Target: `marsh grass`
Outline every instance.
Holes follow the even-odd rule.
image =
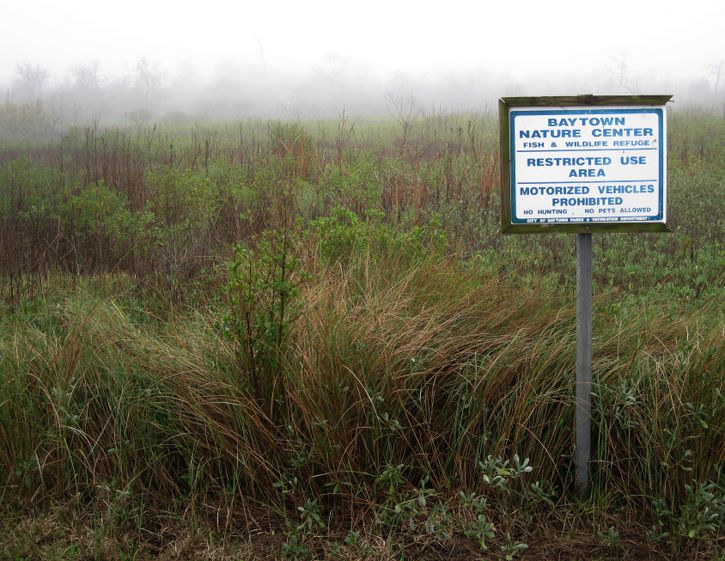
[[[487,498],[495,512],[516,512],[525,519],[544,508],[530,484],[542,482],[552,503],[566,504],[572,484],[574,312],[570,303],[544,297],[534,285],[525,290],[506,281],[465,272],[452,258],[429,258],[396,273],[394,263],[381,268],[368,253],[349,269],[317,263],[317,274],[298,293],[300,309],[279,358],[283,379],[271,388],[272,410],[256,398],[234,340],[222,336],[216,309],[190,310],[160,324],[134,314],[132,307],[110,297],[78,291],[56,301],[37,314],[6,316],[1,343],[3,385],[0,400],[0,462],[4,500],[22,498],[35,504],[75,496],[92,502],[132,496],[152,505],[181,501],[198,506],[231,497],[240,505],[275,505],[279,513],[289,513],[314,496],[323,512],[346,519],[394,497],[400,506],[426,480],[435,500],[469,489]],[[713,482],[716,495],[709,508],[722,507],[723,417],[721,323],[715,314],[635,315],[628,309],[595,325],[594,503],[639,514],[673,531],[693,494],[692,482]],[[514,458],[527,458],[534,470],[524,478],[511,480],[504,491],[486,482],[480,463]],[[722,521],[708,528],[704,519],[692,521],[700,538],[722,535]],[[392,492],[376,484],[389,466],[398,466]],[[669,512],[670,521],[657,514],[654,501]]]
[[[7,506],[10,532],[24,535],[22,516],[36,520],[61,505],[76,513],[86,541],[77,555],[128,557],[129,547],[105,551],[103,543],[128,540],[145,556],[169,526],[213,528],[213,532],[265,532],[277,556],[333,558],[422,558],[433,551],[488,548],[486,555],[541,558],[540,535],[554,545],[569,530],[588,547],[597,539],[603,559],[639,540],[635,555],[703,559],[722,548],[725,517],[722,256],[722,150],[706,136],[722,137],[722,123],[701,115],[684,128],[672,125],[670,179],[671,235],[598,235],[595,242],[593,498],[584,506],[573,501],[575,312],[573,243],[569,236],[499,236],[494,136],[490,118],[420,117],[402,144],[391,124],[369,123],[352,134],[346,122],[316,125],[247,123],[243,133],[221,126],[182,131],[74,131],[57,146],[0,149],[0,406],[0,502]],[[34,553],[16,540],[13,551]],[[87,554],[89,538],[99,547]]]

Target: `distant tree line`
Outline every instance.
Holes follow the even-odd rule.
[[[68,126],[93,124],[139,127],[155,122],[179,126],[200,121],[252,117],[293,119],[335,117],[339,114],[400,117],[400,106],[390,100],[405,100],[416,105],[409,110],[436,112],[495,111],[497,97],[504,95],[538,95],[561,94],[561,76],[540,80],[534,75],[528,83],[518,83],[505,76],[497,76],[484,71],[450,74],[429,79],[398,73],[386,79],[375,77],[355,67],[342,56],[329,56],[321,65],[313,67],[307,74],[295,77],[288,72],[276,72],[261,64],[230,64],[219,66],[212,78],[202,79],[191,65],[170,76],[158,63],[142,58],[125,75],[113,77],[106,73],[97,61],[73,66],[61,79],[40,63],[19,62],[10,83],[0,87],[4,100],[0,101],[0,141],[16,139],[36,140],[54,135]],[[582,82],[575,84],[567,77],[567,87],[612,93],[674,92],[678,107],[690,104],[706,105],[725,111],[725,93],[722,86],[722,63],[704,66],[702,77],[680,85],[641,79],[621,60],[613,67],[603,69],[601,83]]]

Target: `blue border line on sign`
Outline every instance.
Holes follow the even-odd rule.
[[[559,149],[545,149],[541,150],[537,149],[532,149],[528,150],[521,150],[517,153],[535,153],[558,152],[563,151]],[[584,149],[576,149],[571,151],[584,152],[608,151],[610,152],[614,149],[610,148],[600,148],[588,149],[582,148]],[[626,148],[627,151],[651,151],[658,150],[658,148],[639,148],[633,147],[631,148]]]
[[[544,218],[534,219],[516,219],[516,179],[515,120],[516,116],[535,115],[549,115],[612,114],[632,114],[645,113],[656,114],[658,118],[659,145],[657,149],[659,160],[658,200],[658,214],[652,217],[623,217],[607,218],[606,222],[615,223],[640,222],[657,222],[663,220],[664,204],[664,151],[667,140],[664,136],[664,122],[663,108],[659,107],[623,109],[616,108],[606,109],[543,110],[512,110],[509,114],[510,160],[510,169],[511,183],[510,187],[511,207],[511,224],[547,223],[560,223],[564,222],[577,223],[587,223],[592,222],[591,218],[551,219]],[[557,152],[569,152],[592,151],[592,149],[573,150],[561,150]],[[575,183],[596,183],[593,181],[578,181]],[[638,150],[633,147],[631,151]],[[615,150],[603,149],[609,151],[617,151]]]
[[[571,184],[580,184],[585,183],[589,184],[602,183],[624,183],[645,182],[656,183],[658,179],[622,179],[617,181],[605,180],[583,180],[567,181],[541,182],[537,181],[531,182],[519,182],[518,185],[548,185]]]

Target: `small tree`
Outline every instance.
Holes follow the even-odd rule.
[[[135,81],[137,86],[143,93],[146,98],[150,98],[156,95],[162,87],[164,76],[156,63],[150,63],[144,56],[136,65]]]
[[[50,75],[48,70],[41,65],[25,62],[16,65],[15,72],[16,75],[13,86],[13,90],[20,100],[33,101],[40,98],[44,87]]]
[[[407,97],[403,96],[399,96],[388,93],[386,96],[386,104],[389,112],[402,129],[401,148],[402,152],[406,149],[408,141],[414,125],[415,119],[420,115],[421,111],[418,107],[412,95]]]

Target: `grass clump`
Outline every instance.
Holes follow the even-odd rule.
[[[287,284],[278,277],[252,277],[256,285],[238,285],[233,267],[229,286],[245,290],[227,311],[252,329],[235,338],[222,336],[227,322],[215,307],[183,313],[159,325],[134,315],[125,303],[80,292],[63,298],[43,312],[44,320],[17,314],[6,318],[2,341],[2,395],[0,399],[0,465],[4,496],[37,500],[78,496],[87,501],[123,501],[129,494],[147,504],[183,502],[201,509],[224,498],[246,509],[258,504],[275,505],[298,541],[287,542],[289,552],[340,521],[357,517],[374,505],[374,516],[383,531],[429,537],[427,543],[445,543],[456,535],[470,536],[482,546],[520,532],[542,512],[568,504],[572,478],[574,317],[571,305],[496,279],[464,271],[454,259],[430,258],[398,270],[376,266],[374,254],[360,253],[346,269],[325,260],[307,263],[315,275],[301,284]],[[642,514],[651,521],[652,539],[681,544],[682,540],[711,542],[722,536],[722,430],[725,407],[720,389],[723,362],[720,321],[689,314],[664,318],[628,315],[600,323],[595,330],[595,503]],[[281,260],[259,260],[260,271],[280,271]],[[279,238],[266,251],[285,251]],[[282,316],[282,295],[293,312]],[[462,506],[449,502],[460,490]],[[500,522],[509,512],[518,522]],[[240,266],[239,279],[249,278]]]

